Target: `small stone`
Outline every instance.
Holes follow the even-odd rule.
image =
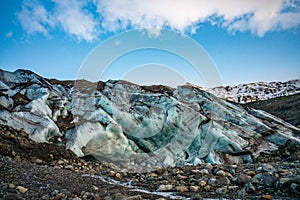
[[[49,200],[50,198],[48,194],[46,194],[42,196],[41,199],[42,200]]]
[[[227,187],[221,187],[223,188],[218,188],[216,191],[216,193],[221,194],[226,194],[228,191]]]
[[[263,164],[262,166],[262,170],[266,172],[271,172],[272,174],[275,170],[275,169],[272,165],[268,164]]]
[[[226,172],[222,171],[224,170],[220,170],[218,171],[217,171],[216,175],[219,176],[225,177],[226,176]]]
[[[268,194],[264,194],[263,196],[262,194],[262,198],[268,200],[272,200],[272,196]]]
[[[21,158],[18,154],[15,158],[15,160],[20,161],[21,161]]]
[[[272,186],[273,186],[273,185],[276,180],[276,176],[275,178],[272,174],[266,173],[264,173],[262,177],[263,179],[263,183],[264,185],[269,187]]]
[[[70,197],[71,195],[72,197],[72,193],[71,192],[66,190],[67,189],[62,189],[62,191],[65,195]]]
[[[204,187],[205,191],[207,191],[207,192],[211,190],[211,187],[212,186],[208,185]]]
[[[261,180],[262,182],[263,176],[263,174],[261,173],[259,173],[255,175],[251,180],[251,182],[252,182],[256,181],[258,184]]]
[[[279,178],[278,184],[283,185],[284,185],[292,180],[289,178],[281,178],[280,180]]]
[[[22,186],[18,186],[16,189],[21,193],[24,193],[28,191],[28,189]]]
[[[63,168],[70,170],[73,170],[74,169],[72,165],[67,165]]]
[[[127,197],[126,200],[141,200],[144,199],[140,196],[142,195],[137,195],[135,196]]]
[[[15,185],[11,183],[8,185],[10,189],[14,189],[15,187]]]
[[[246,191],[244,187],[242,190],[238,191],[238,197],[242,199],[244,199],[246,195]]]
[[[182,180],[189,178],[187,176],[179,175],[181,174],[177,175],[178,178]]]
[[[156,172],[159,176],[160,175],[164,173],[164,169],[160,168],[158,168],[155,170],[155,174]]]
[[[237,167],[237,165],[232,165],[230,166],[232,169],[236,169]]]
[[[99,188],[98,187],[93,185],[93,187],[92,185],[93,190],[99,190]]]
[[[230,178],[231,180],[233,178],[232,174],[228,172],[226,172],[226,177]]]
[[[298,184],[294,183],[293,182],[290,186],[291,193],[292,192],[300,195],[300,186]]]
[[[88,192],[84,192],[85,197],[86,196],[89,196],[91,194]]]
[[[95,195],[93,198],[93,200],[102,200],[102,199],[99,195]]]
[[[53,154],[49,154],[50,159],[53,160],[54,158]]]
[[[256,171],[262,171],[262,167],[261,166],[257,168]]]
[[[182,192],[180,193],[184,192],[188,192],[188,188],[185,186],[177,186],[176,189],[177,192]]]
[[[64,161],[62,160],[58,160],[57,164],[60,165],[64,164]]]
[[[202,180],[200,182],[200,186],[202,187],[206,186],[206,181]]]
[[[230,190],[235,190],[239,188],[239,186],[228,186],[227,188]]]
[[[56,195],[56,199],[61,199],[65,197],[65,194],[61,193],[59,193]]]
[[[254,178],[251,179],[251,183],[256,184],[260,184],[261,183],[260,180],[259,180],[254,177]]]
[[[176,172],[177,176],[179,173],[180,175],[184,174],[183,170],[177,170]]]
[[[203,175],[208,175],[209,173],[210,172],[206,169],[202,169],[201,171],[200,169],[200,173]]]
[[[40,159],[36,159],[35,162],[37,164],[42,164],[44,162]]]
[[[200,173],[200,170],[196,169],[190,171],[195,174]]]
[[[155,173],[151,173],[150,176],[152,177],[156,177],[159,176]]]
[[[206,167],[206,169],[211,170],[213,169],[213,166],[211,164],[207,164]]]
[[[237,180],[239,184],[243,185],[243,184],[247,183],[251,180],[251,176],[247,175],[242,173],[242,174],[239,175]]]
[[[213,185],[217,182],[217,179],[213,178],[211,178],[208,180],[208,184]]]
[[[252,177],[256,175],[255,171],[249,170],[251,171],[247,171],[246,174],[247,175],[251,176]]]
[[[280,175],[285,176],[291,174],[291,172],[289,170],[285,169],[281,169],[279,172]]]
[[[160,185],[158,189],[156,190],[159,191],[163,191],[161,192],[166,191],[171,191],[173,188],[173,186],[169,184],[167,185]]]
[[[229,185],[230,184],[230,180],[226,177],[221,177],[220,179],[219,177],[217,181],[219,185]]]
[[[252,183],[247,183],[245,188],[248,193],[253,193],[257,190],[256,189],[253,185]]]
[[[124,195],[120,193],[117,193],[113,195],[113,199],[116,200],[125,200],[126,199],[126,195],[125,197]]]
[[[58,190],[54,190],[51,194],[53,196],[54,196],[60,192]]]
[[[115,176],[116,173],[115,172],[111,170],[110,172],[109,170],[109,175],[111,176]]]
[[[120,173],[116,173],[115,176],[116,178],[121,179],[121,174]]]
[[[198,192],[200,188],[199,186],[190,186],[190,188],[189,188],[191,192]]]

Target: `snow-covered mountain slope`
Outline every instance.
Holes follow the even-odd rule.
[[[179,86],[175,89],[164,86],[140,86],[124,81],[113,81],[93,83],[86,81],[67,81],[47,80],[29,71],[17,69],[14,73],[0,70],[0,123],[11,126],[17,129],[22,129],[29,134],[32,139],[39,142],[52,142],[64,144],[79,156],[92,155],[102,161],[112,162],[125,167],[144,170],[150,167],[156,167],[193,164],[208,162],[213,163],[229,163],[250,162],[262,151],[271,151],[279,145],[284,145],[288,140],[300,144],[299,129],[263,111],[247,108],[229,103],[211,94],[196,86],[187,85]]]
[[[300,92],[300,79],[292,80],[285,82],[261,82],[245,84],[241,84],[232,86],[218,87],[210,89],[206,90],[220,98],[237,103],[247,103],[261,100],[265,100],[283,96],[287,96],[296,94]]]

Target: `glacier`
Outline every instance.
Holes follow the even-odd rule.
[[[245,108],[238,104],[232,103],[217,97],[200,87],[189,84],[171,88],[167,86],[140,86],[129,82],[112,80],[94,83],[83,80],[71,81],[61,81],[44,78],[28,70],[19,70],[12,72],[0,70],[0,123],[18,129],[22,129],[29,134],[30,138],[38,142],[50,142],[64,145],[80,157],[90,155],[103,162],[109,162],[125,168],[137,170],[145,170],[157,167],[175,166],[205,163],[240,163],[251,162],[263,151],[271,151],[289,141],[300,143],[298,128],[266,112],[249,108]]]

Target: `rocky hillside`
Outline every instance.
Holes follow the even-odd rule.
[[[295,126],[300,127],[300,95],[299,93],[294,95],[288,96],[279,97],[267,100],[252,102],[243,105],[256,109],[258,109],[263,110],[276,116],[294,125]]]
[[[299,93],[300,93],[300,79],[292,80],[285,82],[261,82],[235,85],[231,86],[219,87],[208,89],[209,92],[219,97],[235,103],[243,103],[241,104],[252,102],[263,100],[266,100],[278,97],[293,95]]]
[[[299,134],[299,129],[280,119],[263,111],[247,108],[227,102],[195,86],[187,85],[179,86],[175,89],[164,86],[140,86],[124,81],[113,81],[93,83],[84,80],[72,81],[47,80],[29,71],[17,69],[14,73],[0,70],[0,124],[7,125],[19,130],[23,129],[33,141],[62,144],[71,150],[79,157],[91,155],[102,162],[111,162],[115,164],[135,171],[151,169],[154,167],[179,166],[190,164],[211,163],[240,163],[251,162],[259,156],[260,152],[271,152],[289,141],[296,144],[300,143]]]

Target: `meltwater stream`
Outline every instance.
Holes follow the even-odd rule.
[[[175,195],[171,192],[153,192],[143,188],[141,188],[134,186],[131,185],[131,182],[125,182],[123,183],[110,178],[105,178],[101,176],[92,174],[84,174],[81,176],[86,177],[90,177],[94,178],[99,179],[102,181],[111,185],[116,185],[128,188],[129,189],[132,191],[140,192],[142,193],[158,195],[164,197],[173,199],[184,200],[190,200],[190,198],[182,197],[184,196]]]
[[[120,186],[127,188],[132,191],[141,192],[141,193],[158,195],[164,197],[172,199],[185,200],[190,200],[191,198],[184,197],[179,195],[177,195],[171,192],[153,192],[146,189],[131,185],[131,182],[123,182],[125,183],[120,182],[108,177],[105,178],[101,176],[92,174],[82,174],[83,177],[90,177],[94,178],[99,179],[102,181],[111,185],[115,185]],[[216,200],[218,199],[208,198],[204,198],[204,200]],[[222,200],[226,200],[225,198]]]

